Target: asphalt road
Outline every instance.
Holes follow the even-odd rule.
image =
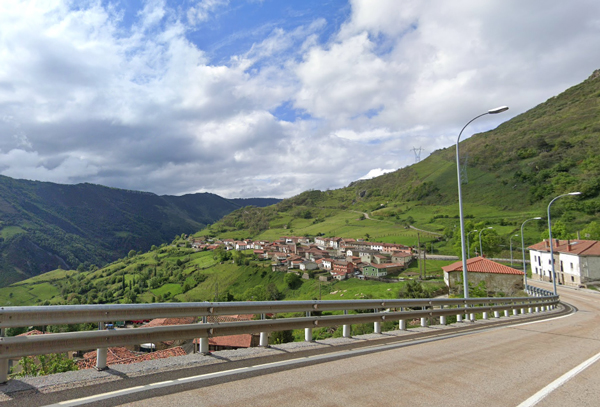
[[[138,401],[124,402],[145,397],[143,392],[112,401],[110,405],[150,407],[187,406],[443,406],[600,406],[600,363],[595,361],[594,356],[600,359],[600,294],[559,288],[561,299],[577,308],[576,313],[551,320],[489,329],[449,339],[422,342],[417,345],[398,347],[368,354],[346,355],[326,363],[307,363],[286,368],[274,367],[262,367],[260,371],[237,378],[234,374],[211,383],[190,383],[182,392],[174,389],[173,393]]]

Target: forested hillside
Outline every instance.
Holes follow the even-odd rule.
[[[0,176],[0,246],[2,253],[0,260],[0,286],[58,268],[74,269],[82,265],[86,269],[93,265],[99,266],[123,256],[131,250],[148,250],[150,246],[170,242],[176,234],[193,233],[247,203],[255,205],[269,205],[279,201],[275,199],[230,200],[208,193],[179,196],[160,196],[150,193],[124,190],[89,184],[67,185],[13,179]]]

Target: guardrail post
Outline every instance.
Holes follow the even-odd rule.
[[[97,360],[95,369],[98,370],[106,370],[107,368],[107,348],[98,348],[97,351]],[[98,330],[104,330],[105,328],[105,323],[103,322],[99,322],[98,325]]]
[[[266,332],[260,332],[259,347],[269,347],[268,340],[268,333]],[[261,314],[261,320],[267,319],[265,317],[265,314]]]
[[[462,322],[463,320],[463,316],[462,314],[458,314],[457,317],[457,322]]]
[[[488,313],[489,312],[485,311],[481,314],[483,314],[483,319],[486,320],[488,319]]]
[[[198,352],[203,355],[208,355],[209,353],[209,342],[208,337],[200,337],[199,339]],[[208,320],[206,316],[203,316],[201,322],[201,323],[206,324]]]
[[[440,324],[442,325],[446,325],[447,323],[447,317],[445,315],[441,315],[443,316],[440,316]],[[441,311],[444,307],[442,304],[440,307],[440,309]]]
[[[375,322],[374,323],[374,333],[377,334],[381,334],[382,330],[381,326],[381,322],[377,321]],[[374,312],[377,313],[380,311],[378,309],[374,309]]]
[[[494,318],[500,318],[500,314],[499,311],[494,311]]]
[[[401,320],[403,319],[399,320],[399,330],[406,330],[406,320]],[[404,309],[402,306],[400,309],[401,312],[405,310]]]
[[[313,342],[312,332],[312,328],[305,328],[305,342]],[[306,312],[306,317],[310,317],[311,316],[311,312],[309,311]]]
[[[4,384],[8,381],[9,365],[9,360],[6,358],[0,358],[0,384]],[[0,329],[0,337],[5,337],[6,333],[5,328],[1,328],[3,329]]]
[[[344,325],[343,326],[343,337],[346,338],[350,338],[351,336],[351,325],[346,324]],[[348,314],[347,310],[344,310],[344,315],[346,315]]]

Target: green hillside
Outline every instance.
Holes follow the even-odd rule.
[[[271,262],[258,260],[250,251],[233,253],[204,251],[198,252],[182,246],[185,241],[181,240],[170,246],[165,245],[143,254],[136,254],[116,261],[104,268],[90,271],[56,270],[22,281],[0,289],[0,306],[73,304],[134,303],[207,301],[300,299],[307,300],[320,297],[324,299],[365,298],[397,298],[405,282],[389,283],[352,279],[348,281],[321,283],[316,279],[302,280],[291,286],[285,280],[286,273],[271,271]],[[432,294],[443,287],[441,266],[450,262],[429,261],[427,275],[433,278],[422,283]],[[409,278],[419,274],[419,264],[415,263],[399,276]]]
[[[87,270],[92,264],[100,266],[123,256],[130,250],[147,250],[153,245],[159,245],[182,233],[192,233],[219,219],[228,213],[247,204],[263,206],[275,203],[278,199],[228,200],[213,194],[206,193],[180,196],[160,196],[150,193],[130,191],[89,184],[67,185],[12,179],[0,175],[0,287],[56,268],[73,269],[81,266]]]
[[[581,191],[581,197],[559,200],[553,206],[553,223],[556,227],[555,237],[576,237],[600,239],[598,223],[600,210],[600,124],[596,121],[600,114],[600,71],[596,71],[590,78],[490,131],[475,135],[461,143],[461,154],[468,155],[467,184],[463,186],[463,198],[467,221],[467,231],[492,226],[484,236],[484,253],[509,255],[510,237],[519,232],[522,221],[537,216],[545,217],[547,206],[551,199],[563,193]],[[458,224],[458,216],[455,150],[454,146],[434,152],[419,163],[373,179],[357,181],[344,188],[328,191],[308,191],[268,208],[258,208],[250,212],[241,210],[235,211],[198,235],[269,238],[284,234],[338,236],[363,238],[367,235],[380,241],[416,242],[416,232],[405,229],[408,225],[445,235],[437,244],[441,252],[457,254],[458,240],[455,230]],[[528,224],[526,232],[526,245],[539,240],[547,229],[544,221]],[[376,221],[358,220],[360,212],[365,212]],[[472,244],[472,250],[478,249],[478,242]]]

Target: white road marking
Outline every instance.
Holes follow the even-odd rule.
[[[599,353],[577,366],[554,381],[517,406],[518,407],[530,407],[534,406],[555,390],[576,376],[597,361],[600,360],[600,353]]]

